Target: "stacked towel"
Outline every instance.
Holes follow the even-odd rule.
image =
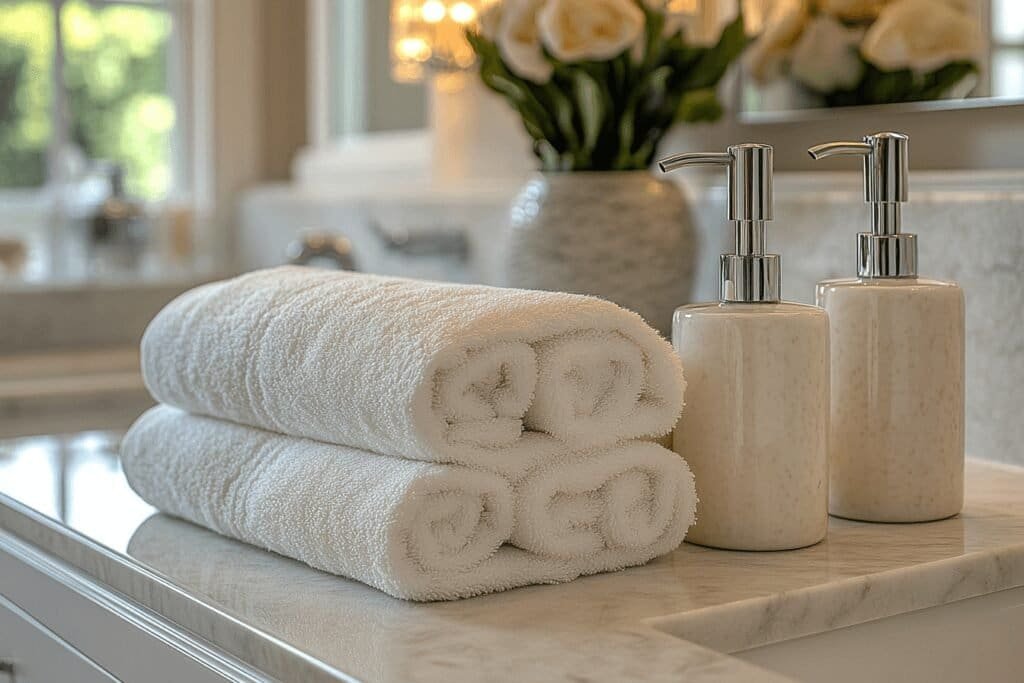
[[[692,477],[683,459],[653,444],[633,441],[593,453],[564,455],[511,486],[505,478],[485,470],[396,458],[300,438],[290,437],[159,406],[142,415],[123,440],[122,455],[125,473],[135,492],[155,507],[223,534],[298,559],[314,567],[364,582],[397,597],[416,600],[454,599],[531,584],[568,581],[579,576],[641,564],[678,546],[693,520],[695,501]]]
[[[187,410],[278,432],[400,457],[474,465],[519,476],[558,449],[607,445],[626,439],[663,435],[673,428],[681,408],[684,385],[680,361],[669,345],[637,315],[606,301],[578,295],[435,283],[283,266],[196,288],[172,302],[152,321],[142,340],[142,368],[146,385],[158,401]]]
[[[143,373],[153,395],[165,404],[143,415],[125,438],[122,453],[127,480],[143,498],[165,512],[411,600],[453,599],[534,583],[549,583],[640,564],[677,547],[693,520],[696,499],[691,471],[677,454],[636,438],[667,433],[680,413],[684,386],[679,362],[671,348],[635,315],[606,302],[582,296],[433,283],[282,267],[200,287],[172,302],[152,321],[142,343]]]

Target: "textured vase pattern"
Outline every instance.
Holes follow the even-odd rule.
[[[655,179],[649,172],[586,172],[537,175],[526,184],[511,207],[506,277],[509,286],[595,295],[635,311],[666,337],[670,334],[673,311],[690,300],[698,251],[697,233],[682,194],[676,185]]]

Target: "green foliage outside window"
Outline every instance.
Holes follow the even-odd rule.
[[[175,106],[167,91],[167,51],[172,19],[164,9],[125,5],[95,7],[81,0],[64,3],[60,19],[65,53],[64,78],[71,140],[91,159],[108,159],[124,165],[128,192],[148,198],[164,197],[172,185],[171,138],[175,121]],[[40,0],[0,1],[0,187],[28,187],[41,185],[46,179],[46,155],[52,136],[52,101],[53,17],[51,4]]]

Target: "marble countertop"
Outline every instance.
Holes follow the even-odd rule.
[[[1024,585],[1024,469],[973,461],[967,466],[967,502],[963,515],[939,522],[911,525],[875,525],[832,519],[827,541],[803,550],[773,553],[726,552],[687,545],[645,566],[554,586],[537,586],[451,603],[417,604],[399,601],[363,585],[316,571],[297,562],[226,539],[186,523],[157,514],[130,491],[120,471],[113,436],[94,432],[63,438],[37,438],[0,442],[0,528],[59,558],[280,680],[324,681],[583,680],[786,680],[727,653]]]

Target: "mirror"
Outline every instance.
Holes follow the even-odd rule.
[[[756,34],[743,59],[737,107],[741,121],[748,122],[805,118],[812,110],[884,105],[906,111],[1019,103],[1024,97],[1024,3],[1019,0],[757,0],[745,4],[749,31]]]

